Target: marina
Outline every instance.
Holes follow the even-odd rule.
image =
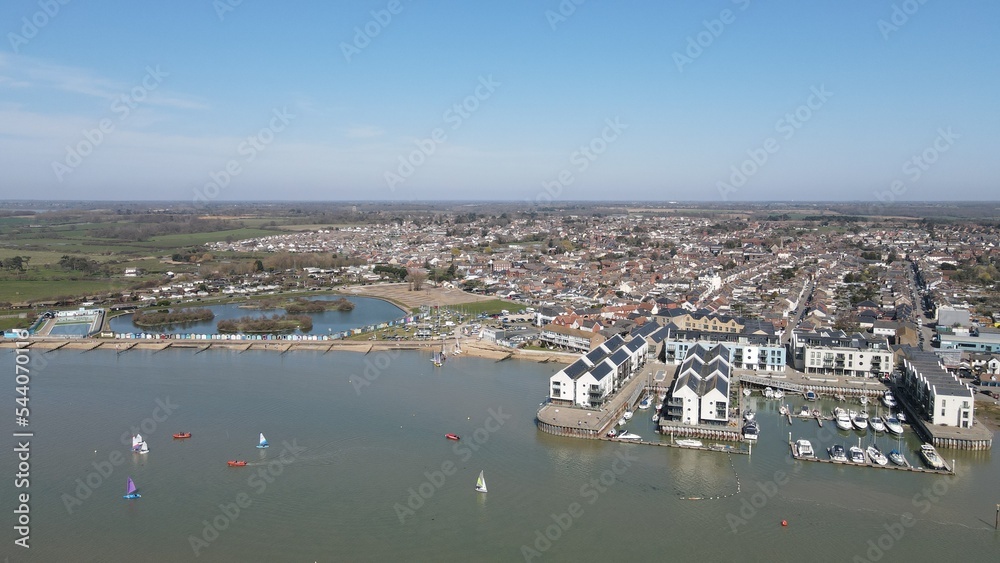
[[[802,455],[797,446],[796,442],[789,440],[789,447],[793,458],[800,461],[806,461],[858,467],[862,467],[903,471],[940,475],[956,475],[955,471],[947,465],[942,469],[927,468],[919,466],[914,466],[905,461],[905,465],[887,464],[880,464],[875,462],[867,452],[862,452],[865,461],[862,463],[857,463],[847,460],[824,459],[820,456],[814,455]]]
[[[39,561],[73,560],[79,542],[98,535],[107,539],[105,560],[178,561],[192,558],[189,540],[242,491],[251,495],[252,503],[203,555],[251,560],[305,560],[337,549],[348,559],[416,559],[458,546],[465,560],[516,559],[519,547],[552,521],[539,516],[537,506],[560,515],[571,502],[587,502],[579,488],[597,478],[612,483],[549,554],[559,558],[613,557],[623,551],[654,558],[659,551],[621,539],[597,539],[623,510],[652,522],[667,510],[679,517],[669,539],[677,557],[694,558],[704,553],[704,543],[696,539],[705,521],[725,523],[781,470],[789,476],[763,509],[738,528],[742,540],[717,551],[723,560],[739,560],[749,549],[767,551],[780,536],[788,548],[862,551],[872,530],[880,530],[887,518],[912,509],[913,472],[843,471],[839,464],[794,462],[784,441],[788,432],[811,443],[819,456],[833,442],[844,440],[833,425],[795,418],[791,429],[778,413],[779,402],[750,396],[742,407],[754,411],[762,436],[752,447],[710,439],[674,436],[702,441],[702,449],[672,443],[647,416],[634,416],[625,429],[644,438],[633,446],[608,439],[572,440],[542,432],[531,421],[540,407],[524,397],[541,396],[558,365],[462,357],[435,369],[426,352],[403,352],[356,394],[351,377],[363,374],[371,355],[321,349],[280,355],[263,350],[220,349],[194,355],[198,348],[134,349],[123,355],[104,348],[85,353],[67,347],[46,355],[45,374],[31,388],[50,405],[34,431],[45,440],[37,469],[39,482],[53,484],[34,494],[47,531],[66,540],[40,543],[32,555]],[[987,491],[1000,461],[984,452],[941,452],[957,459],[963,475],[895,549],[903,557],[945,556],[947,541],[962,541],[970,557],[984,559],[996,553],[992,530],[977,522],[994,508]],[[127,452],[127,461],[70,514],[59,495],[74,495],[77,484],[114,451]],[[456,470],[402,525],[395,511],[446,461]],[[293,459],[264,490],[247,486],[247,479],[279,458]],[[141,433],[150,453],[132,455],[117,435],[149,418]],[[141,489],[141,511],[123,511],[122,488],[130,475]],[[908,429],[902,439],[879,437],[879,444],[886,452],[898,442],[915,465],[916,434]],[[156,398],[177,406],[166,421],[150,428]],[[472,489],[480,470],[489,475],[489,499]],[[839,530],[837,539],[816,538],[816,528]],[[509,418],[499,426],[484,423],[491,411]],[[823,398],[810,405],[828,413],[835,403]],[[426,538],[426,551],[414,554],[412,538]],[[434,536],[443,524],[456,532],[455,538]],[[858,498],[848,510],[841,505],[847,490]],[[148,538],[150,546],[128,541],[137,532]],[[174,440],[179,429],[194,434],[191,440]],[[271,448],[256,449],[262,431]],[[341,518],[343,526],[330,530],[329,518]],[[285,443],[304,449],[290,457]],[[93,428],[121,428],[104,436]],[[277,532],[287,539],[279,544],[269,540]],[[940,520],[961,524],[941,530]],[[231,468],[227,460],[248,462]],[[645,396],[639,386],[635,404]]]

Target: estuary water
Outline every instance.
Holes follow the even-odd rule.
[[[992,523],[999,498],[1000,464],[990,452],[941,452],[957,461],[957,478],[790,460],[787,437],[811,439],[820,456],[831,443],[855,444],[860,436],[796,419],[791,426],[777,416],[777,402],[756,401],[762,437],[750,456],[555,437],[538,431],[533,418],[557,365],[454,356],[438,369],[421,353],[279,352],[173,349],[162,351],[31,352],[31,549],[14,547],[14,437],[3,454],[3,555],[14,561],[524,561],[620,561],[626,558],[725,561],[864,561],[995,560],[1000,544]],[[652,439],[651,411],[638,411],[628,430]],[[143,456],[127,451],[132,429],[139,428],[151,451]],[[14,404],[14,375],[0,389],[2,404]],[[0,350],[0,367],[14,374],[14,351]],[[142,498],[123,500],[127,477],[133,477]],[[476,476],[484,470],[489,493],[474,492]],[[271,444],[266,450],[254,447],[262,431]],[[248,467],[227,468],[229,459],[248,460]],[[171,433],[192,432],[190,440],[173,440]],[[461,435],[459,443],[444,439],[446,432]],[[896,446],[881,438],[884,452]],[[919,444],[911,435],[907,450]]]

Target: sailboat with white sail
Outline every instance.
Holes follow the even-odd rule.
[[[260,449],[269,447],[269,445],[263,433],[259,433],[259,442],[257,446],[256,447]]]
[[[482,469],[478,477],[475,490],[481,493],[488,493],[487,489],[486,484],[484,477],[484,473]]]
[[[144,454],[149,452],[148,446],[140,434],[136,434],[133,438],[132,443],[132,452],[137,453]]]

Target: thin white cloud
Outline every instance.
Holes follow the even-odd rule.
[[[144,68],[139,70],[133,82],[127,82],[99,76],[88,69],[55,64],[26,56],[0,53],[0,69],[4,74],[0,79],[0,90],[8,88],[35,88],[43,90],[53,90],[111,100],[129,94],[135,87],[140,86],[148,71]],[[208,104],[196,97],[173,93],[159,86],[155,90],[151,90],[143,103],[153,105],[183,109],[208,109]],[[162,69],[168,73],[170,69]]]

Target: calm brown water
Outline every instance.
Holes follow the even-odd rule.
[[[185,561],[214,561],[524,561],[523,545],[538,551],[533,561],[619,561],[626,557],[724,561],[806,560],[811,561],[924,561],[962,556],[964,560],[994,561],[1000,544],[992,523],[1000,494],[1000,465],[990,452],[956,454],[959,476],[950,482],[935,476],[790,461],[787,436],[810,438],[819,452],[833,443],[857,444],[857,433],[838,433],[831,422],[823,435],[814,422],[781,422],[775,402],[758,404],[762,436],[751,457],[559,438],[538,432],[532,419],[556,365],[457,357],[435,369],[424,354],[288,353],[173,350],[161,352],[64,351],[32,354],[31,550],[13,547],[13,437],[3,459],[3,549],[11,561]],[[151,452],[143,456],[128,453],[122,438],[141,425]],[[652,438],[651,411],[638,412],[629,430]],[[128,475],[137,482],[143,498],[131,501],[122,498]],[[14,404],[13,375],[0,388],[1,403]],[[479,471],[484,469],[490,492],[483,496],[472,490]],[[5,373],[13,374],[14,353],[3,349],[0,358]],[[107,468],[119,454],[121,463],[101,478],[94,464]],[[254,448],[259,431],[268,436],[270,449]],[[248,468],[227,468],[227,459],[246,459]],[[179,430],[193,432],[191,440],[170,439]],[[880,438],[884,452],[896,446],[894,440]],[[443,438],[450,431],[463,437],[457,444]],[[95,485],[87,498],[77,481]],[[681,500],[691,497],[725,497],[711,500]],[[174,411],[166,415],[158,400]]]

